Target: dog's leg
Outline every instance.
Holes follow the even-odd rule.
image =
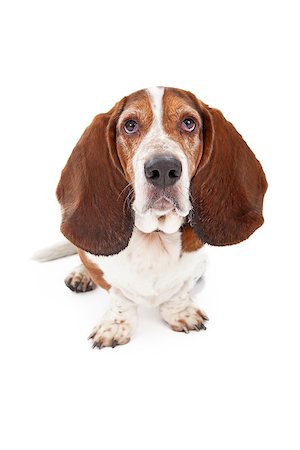
[[[73,291],[79,293],[86,292],[92,290],[96,288],[96,285],[91,278],[87,270],[83,264],[81,264],[75,268],[64,280],[67,287],[71,289]]]
[[[114,346],[125,344],[129,342],[137,323],[137,308],[136,304],[129,300],[117,289],[111,288],[109,292],[111,303],[110,309],[105,313],[100,323],[93,330],[89,337],[93,342],[93,347],[103,348],[104,347],[116,347]]]
[[[208,318],[205,313],[198,308],[193,302],[191,298],[184,288],[182,291],[178,293],[176,297],[160,305],[160,312],[163,318],[169,325],[174,331],[183,331],[187,333],[191,330],[195,330],[198,331],[202,329],[206,330],[205,322]]]

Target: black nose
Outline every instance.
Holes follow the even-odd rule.
[[[152,159],[146,163],[144,169],[147,180],[155,186],[162,187],[170,186],[176,183],[179,179],[181,175],[182,170],[182,166],[180,161],[173,157],[165,156],[160,156]]]

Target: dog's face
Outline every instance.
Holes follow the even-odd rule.
[[[241,136],[219,111],[206,105],[189,92],[177,89],[161,87],[139,91],[125,97],[108,112],[97,116],[86,130],[73,151],[63,171],[57,190],[57,196],[62,208],[62,220],[61,231],[74,244],[81,249],[97,255],[113,255],[126,248],[135,226],[146,234],[158,230],[167,233],[177,232],[183,223],[188,221],[198,239],[213,245],[231,245],[248,238],[263,222],[262,211],[263,199],[267,186],[265,176],[259,163]]]
[[[118,154],[130,183],[134,189],[134,200],[131,206],[135,212],[135,224],[140,230],[148,233],[157,230],[172,233],[178,230],[184,219],[189,213],[192,207],[190,200],[190,181],[201,158],[202,150],[202,124],[201,117],[191,96],[185,92],[174,89],[158,87],[137,92],[128,97],[117,123],[116,144]]]

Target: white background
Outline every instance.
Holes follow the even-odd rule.
[[[1,51],[1,371],[2,449],[173,449],[192,448],[238,450],[299,449],[299,312],[299,69],[299,15],[296,11],[296,1],[187,1],[157,2],[127,1],[17,2],[3,2],[0,13]],[[208,248],[210,263],[204,288],[197,299],[210,318],[207,331],[186,335],[168,330],[155,310],[141,310],[139,327],[131,344],[116,349],[92,350],[86,337],[108,306],[107,295],[99,290],[79,296],[65,288],[63,279],[77,262],[76,257],[41,265],[29,260],[31,252],[59,240],[60,211],[55,198],[55,190],[61,171],[74,145],[95,114],[107,110],[123,96],[137,89],[154,85],[174,86],[189,90],[212,106],[218,107],[243,135],[262,163],[269,181],[269,188],[265,203],[265,225],[247,241],[237,246],[222,248]]]

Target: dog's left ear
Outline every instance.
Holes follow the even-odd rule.
[[[81,249],[96,255],[113,255],[126,248],[132,233],[134,220],[131,209],[127,203],[128,183],[125,178],[116,150],[116,124],[126,100],[124,99],[107,113],[96,116],[91,125],[87,128],[74,149],[61,175],[61,179],[57,188],[57,197],[62,207],[62,217],[61,230],[68,240]]]
[[[220,111],[209,107],[202,102],[198,101],[203,124],[203,153],[197,170],[191,182],[191,193],[193,209],[191,219],[191,224],[198,236],[206,243],[217,246],[236,244],[246,239],[259,227],[263,224],[262,208],[263,204],[263,198],[267,188],[265,175],[259,162],[244,140],[231,123],[226,120]]]

